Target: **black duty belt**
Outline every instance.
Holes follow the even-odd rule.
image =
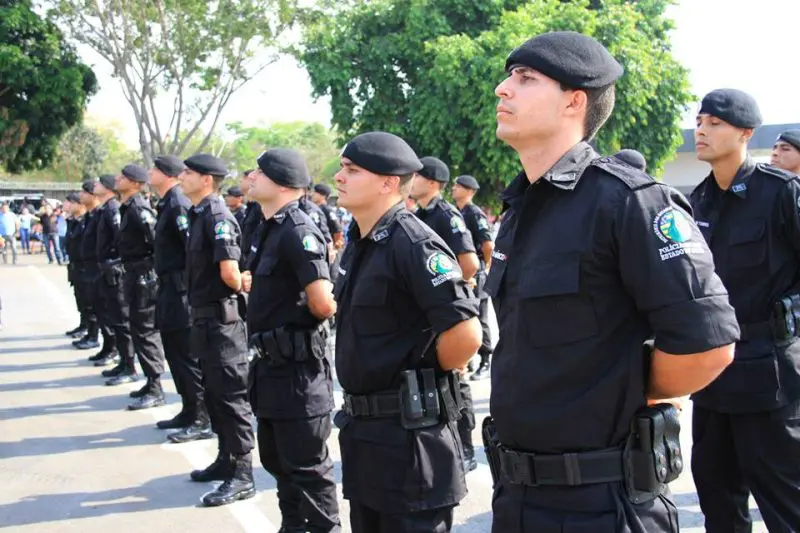
[[[365,395],[352,395],[345,392],[344,399],[343,410],[350,416],[361,418],[384,418],[396,416],[401,413],[401,404],[399,391],[394,390]]]
[[[194,320],[212,318],[216,318],[220,316],[218,304],[212,304],[204,306],[196,307],[191,307],[191,318]]]
[[[137,274],[148,272],[153,269],[154,262],[152,257],[143,257],[145,258],[127,259],[122,260],[126,270],[127,271],[133,272]]]
[[[748,341],[758,339],[764,339],[768,340],[773,338],[774,336],[772,321],[762,321],[764,322],[759,322],[744,324],[739,324],[741,334],[740,337],[740,341]]]
[[[190,306],[190,315],[192,320],[196,320],[214,318],[222,320],[225,320],[225,311],[222,307],[227,305],[235,316],[229,317],[235,320],[236,319],[240,318],[237,310],[236,297],[228,297],[217,302],[213,302],[205,305],[197,306]]]
[[[529,486],[555,485],[560,486],[573,486],[614,482],[624,480],[623,450],[615,449],[557,455],[545,455],[516,451],[500,446],[499,451],[500,466],[503,476],[512,483]]]

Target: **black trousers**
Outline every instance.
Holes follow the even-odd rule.
[[[382,513],[353,501],[350,501],[350,520],[352,533],[446,533],[451,530],[453,519],[453,507],[446,507],[416,512],[411,512],[399,514],[392,514]]]
[[[164,371],[164,351],[160,336],[155,326],[155,307],[156,299],[155,286],[143,288],[138,282],[140,275],[134,271],[126,271],[123,280],[125,300],[129,307],[129,319],[131,335],[131,348],[137,355],[144,375],[149,378],[158,378]]]
[[[249,401],[247,384],[249,367],[244,323],[240,320],[224,325],[217,319],[194,320],[191,331],[190,350],[199,358],[205,394],[204,398],[214,432],[219,436],[219,449],[224,453],[239,455],[249,453],[254,447],[253,415]]]
[[[741,414],[722,413],[694,405],[693,417],[692,471],[705,521],[707,533],[749,533],[752,527],[748,503],[749,493],[753,496],[770,533],[800,531],[800,400],[776,411]]]
[[[510,483],[502,478],[495,488],[492,504],[493,516],[492,533],[679,533],[677,509],[668,493],[644,504],[633,504],[628,500],[621,482],[570,487],[552,486],[529,487]]]
[[[130,328],[130,308],[125,300],[124,293],[122,268],[119,268],[110,273],[103,273],[100,278],[98,299],[102,302],[102,316],[100,321],[103,327],[107,328],[115,339],[115,343],[123,364],[131,370],[135,369],[133,345]]]
[[[465,456],[470,457],[474,456],[474,448],[472,438],[472,431],[476,425],[473,400],[470,386],[464,377],[462,377],[459,388],[463,404],[460,412],[461,416],[457,422],[457,427],[462,446]]]
[[[277,490],[283,526],[292,527],[303,527],[313,533],[327,532],[339,524],[338,507],[332,462],[326,442],[330,435],[332,423],[329,414],[316,417],[293,420],[279,420],[259,418],[257,432],[259,455],[263,466],[277,480]]]
[[[479,320],[482,331],[482,341],[478,353],[481,358],[481,363],[484,364],[488,362],[493,351],[493,347],[491,337],[491,333],[488,321],[489,315],[488,311],[491,304],[491,299],[487,296],[479,300]]]
[[[192,355],[190,344],[191,327],[169,331],[160,331],[161,338],[167,363],[170,369],[177,393],[181,396],[183,407],[182,411],[186,412],[189,417],[196,417],[198,405],[205,400],[200,363],[198,359]]]

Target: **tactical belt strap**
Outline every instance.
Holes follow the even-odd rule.
[[[761,322],[744,324],[739,324],[741,334],[740,339],[742,341],[746,341],[758,339],[770,339],[774,337],[771,321],[765,321]]]
[[[218,302],[202,306],[190,307],[190,315],[193,321],[194,320],[213,318],[221,318],[221,304],[228,299],[226,298]]]
[[[529,486],[551,485],[572,486],[614,482],[624,479],[622,451],[617,449],[558,455],[544,455],[514,451],[500,445],[498,449],[502,475],[511,483]]]
[[[387,391],[366,395],[352,395],[345,392],[343,409],[348,415],[360,418],[384,418],[399,415],[401,411],[400,396],[398,391]]]

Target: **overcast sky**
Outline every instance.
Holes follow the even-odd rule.
[[[800,70],[794,50],[795,38],[800,30],[800,0],[682,0],[668,12],[677,25],[672,39],[675,56],[689,69],[692,92],[699,97],[715,88],[732,87],[749,92],[758,100],[766,123],[800,122]],[[249,125],[267,124],[271,122],[299,120],[329,123],[330,117],[329,105],[325,100],[313,102],[308,75],[291,59],[285,57],[267,69],[237,93],[223,113],[222,122],[240,121]],[[125,141],[135,148],[136,132],[132,114],[117,81],[110,76],[110,67],[81,48],[86,60],[93,65],[102,89],[89,103],[89,115],[103,122],[115,122],[123,128]],[[685,116],[683,127],[691,127],[697,108],[695,104]]]

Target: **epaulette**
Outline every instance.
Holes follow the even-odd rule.
[[[776,167],[763,163],[756,164],[756,169],[762,172],[767,175],[779,178],[784,181],[790,181],[798,178],[798,176],[792,173]]]
[[[417,217],[410,213],[400,213],[397,218],[397,223],[404,231],[411,241],[413,243],[417,243],[426,240],[429,236],[425,231],[424,223],[420,221]]]
[[[601,157],[591,162],[590,167],[596,167],[617,178],[632,190],[643,188],[657,183],[654,179],[643,171],[630,166],[623,163],[614,157]]]
[[[306,219],[307,215],[298,207],[295,207],[288,210],[288,214],[291,219],[295,225],[303,225],[307,223]]]
[[[220,197],[216,196],[211,198],[208,204],[210,212],[215,215],[223,213],[223,209],[224,203]]]

